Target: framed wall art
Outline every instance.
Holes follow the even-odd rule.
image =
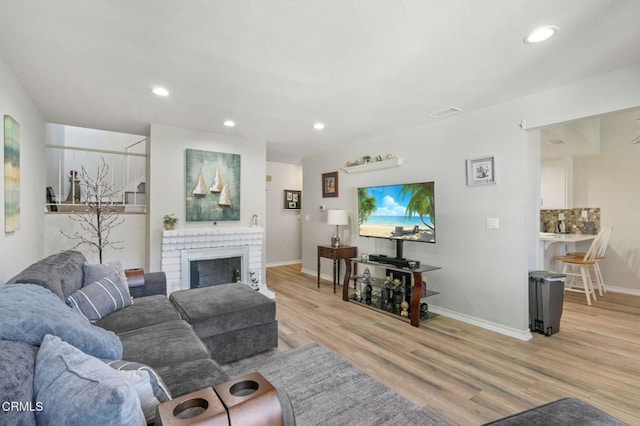
[[[5,222],[5,232],[9,233],[20,229],[20,124],[9,115],[4,115],[4,200]]]
[[[467,185],[471,186],[489,184],[496,184],[495,175],[495,164],[493,156],[485,156],[483,157],[472,158],[466,160],[466,169]]]
[[[323,198],[332,197],[338,197],[339,192],[338,183],[338,172],[336,171],[334,172],[322,173],[322,194]]]
[[[199,150],[186,149],[186,222],[213,221],[235,221],[240,220],[240,164],[240,155]]]
[[[288,190],[284,189],[284,210],[299,210],[301,207],[301,191],[297,190]]]

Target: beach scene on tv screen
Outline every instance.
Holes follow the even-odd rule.
[[[429,182],[419,183],[379,186],[358,189],[359,234],[366,237],[395,238],[412,241],[427,242],[435,242],[434,191],[434,182]]]

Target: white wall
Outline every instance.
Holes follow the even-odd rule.
[[[538,198],[539,131],[531,125],[542,126],[640,105],[640,92],[629,89],[640,86],[640,65],[579,82],[503,104],[367,141],[357,146],[345,146],[341,150],[304,159],[305,214],[311,219],[303,223],[303,269],[311,274],[316,272],[316,245],[326,243],[331,235],[323,216],[315,207],[323,203],[330,208],[347,208],[353,220],[357,211],[355,188],[361,186],[431,180],[435,181],[437,240],[435,245],[405,243],[405,256],[429,264],[441,266],[442,270],[427,274],[428,286],[442,294],[432,297],[432,308],[442,313],[523,339],[528,338],[528,271],[537,264]],[[366,155],[386,154],[390,150],[406,159],[406,165],[399,168],[354,175],[340,173],[340,197],[323,199],[320,193],[320,177],[322,173],[337,170],[347,161]],[[465,159],[490,154],[495,156],[497,184],[477,187],[467,187],[465,183]],[[386,241],[353,237],[352,241],[361,252],[393,254],[392,244]],[[488,217],[499,217],[500,229],[491,231],[485,227]],[[352,233],[358,232],[352,224]]]
[[[174,127],[152,124],[148,143],[149,167],[147,187],[148,201],[147,228],[148,250],[148,270],[159,271],[161,267],[161,257],[162,219],[165,214],[175,214],[180,220],[176,227],[183,228],[200,228],[213,226],[212,222],[185,222],[186,213],[185,200],[185,154],[186,148],[236,154],[241,155],[241,212],[239,221],[218,221],[218,227],[249,227],[252,215],[257,214],[259,218],[265,218],[266,190],[265,180],[266,172],[266,145],[264,141],[255,141],[240,137],[221,135]]]
[[[638,164],[640,164],[640,145],[632,145],[628,142],[638,135],[640,126],[635,119],[640,118],[639,110],[602,117],[600,129],[601,150],[599,156],[574,158],[574,197],[576,206],[597,207],[601,208],[601,226],[614,226],[606,257],[601,263],[601,267],[607,288],[640,295],[640,231],[639,216],[640,208]]]
[[[15,76],[7,67],[4,61],[0,57],[0,119],[3,120],[4,115],[11,115],[20,125],[20,229],[12,233],[4,233],[4,178],[0,179],[0,233],[0,284],[4,282],[33,262],[43,256],[42,236],[44,232],[45,170],[45,120]],[[0,154],[4,165],[4,149],[1,149]]]
[[[103,248],[103,263],[120,260],[125,269],[136,268],[145,268],[145,224],[146,220],[145,214],[126,213],[119,216],[125,221],[120,225],[114,228],[110,234],[110,240],[119,243],[115,245],[121,249],[107,247]],[[82,231],[78,223],[72,219],[72,215],[60,213],[45,214],[45,225],[43,247],[46,255],[73,248],[77,241],[68,238],[61,234],[60,229],[71,235],[78,231]],[[84,245],[75,249],[84,254],[90,263],[99,263],[99,257],[92,247]]]
[[[297,165],[267,162],[267,173],[272,179],[266,183],[267,190],[266,223],[266,261],[268,266],[288,264],[300,262],[302,258],[301,236],[302,230],[300,210],[284,210],[284,190],[302,190],[302,167]],[[304,192],[302,202],[304,203]]]

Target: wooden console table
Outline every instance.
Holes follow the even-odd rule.
[[[344,245],[336,247],[329,245],[318,245],[317,266],[317,287],[320,288],[320,272],[321,258],[333,259],[333,289],[336,294],[336,283],[340,272],[339,265],[339,260],[342,258],[349,269],[350,264],[348,259],[353,258],[357,256],[357,247]],[[344,285],[348,285],[349,280],[345,278]]]

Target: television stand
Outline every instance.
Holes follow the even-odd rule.
[[[395,266],[399,268],[407,268],[414,269],[420,267],[420,262],[407,259],[400,257],[391,257],[384,255],[377,255],[369,254],[369,260],[373,262],[377,262],[391,265]]]

